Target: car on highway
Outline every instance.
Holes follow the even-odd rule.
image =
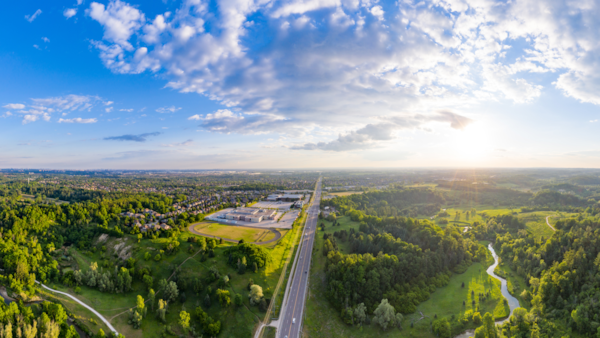
[[[293,318],[292,323],[293,324],[295,324],[296,321],[295,318]]]

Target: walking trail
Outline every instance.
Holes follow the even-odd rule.
[[[52,289],[43,284],[36,281],[36,283],[40,284],[43,288],[55,293],[61,294],[66,296],[72,299],[84,307],[89,310],[101,319],[108,327],[111,331],[118,335],[118,333],[114,327],[112,326],[108,320],[95,310],[75,297],[67,293]]]
[[[274,229],[267,229],[259,227],[243,226],[245,227],[264,230],[268,230],[274,233],[276,237],[272,239],[267,241],[259,242],[250,242],[250,244],[262,245],[272,243],[277,241],[281,238],[281,234],[278,230]],[[211,235],[202,233],[195,230],[197,223],[189,226],[188,229],[191,233],[202,236],[217,239],[223,239],[223,241],[225,241],[233,243],[238,243],[239,241]]]
[[[556,231],[556,230],[549,222],[549,218],[551,217],[555,217],[551,215],[546,217],[546,222],[549,227],[554,231]]]

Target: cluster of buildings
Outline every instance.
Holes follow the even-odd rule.
[[[220,214],[215,217],[217,218],[231,220],[236,220],[254,223],[259,223],[265,220],[274,220],[277,213],[276,210],[265,209],[247,208],[238,208],[226,213]]]

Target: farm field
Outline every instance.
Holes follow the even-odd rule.
[[[221,237],[238,241],[243,239],[246,242],[262,242],[274,239],[276,234],[267,229],[258,229],[222,224],[215,222],[202,222],[194,226],[194,230],[206,234],[218,237]]]

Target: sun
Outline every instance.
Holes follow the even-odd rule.
[[[487,158],[490,151],[490,136],[491,129],[487,127],[484,123],[477,122],[467,126],[463,129],[459,130],[454,130],[451,135],[452,139],[450,143],[454,154],[456,155],[456,159],[468,162],[477,162],[482,161]]]

